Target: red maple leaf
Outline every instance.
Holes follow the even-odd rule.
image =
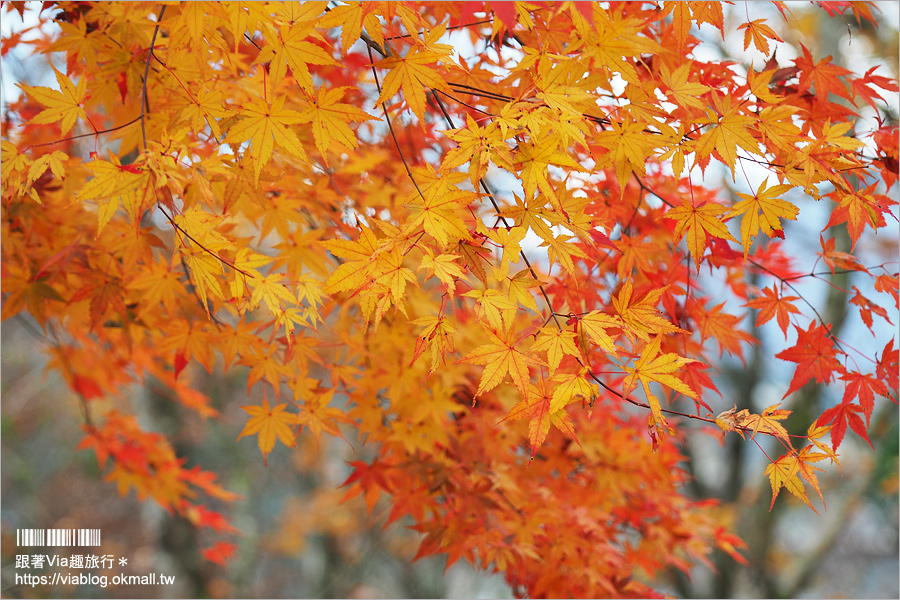
[[[814,377],[819,383],[829,383],[833,378],[834,371],[841,369],[841,364],[836,358],[837,351],[826,329],[814,321],[806,331],[795,325],[798,335],[797,343],[792,347],[777,354],[777,357],[787,361],[798,363],[790,385],[785,397],[798,390]]]

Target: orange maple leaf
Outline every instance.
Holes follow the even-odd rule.
[[[533,458],[538,447],[542,445],[552,425],[558,429],[565,435],[580,445],[571,419],[564,409],[560,409],[555,412],[551,412],[551,400],[550,393],[546,386],[545,381],[541,379],[538,386],[529,383],[526,388],[524,398],[515,405],[501,422],[511,420],[529,419],[529,440],[531,444],[531,457]]]
[[[753,43],[758,50],[767,55],[769,54],[769,44],[768,40],[771,39],[778,41],[783,41],[776,33],[775,31],[765,24],[765,19],[757,19],[738,26],[738,30],[745,29],[744,42],[744,50],[747,50],[751,42]]]
[[[787,340],[787,331],[790,321],[790,314],[800,314],[800,310],[792,303],[800,298],[796,296],[780,296],[778,290],[773,286],[762,289],[764,296],[756,298],[748,302],[743,306],[759,309],[755,325],[759,327],[775,317]]]

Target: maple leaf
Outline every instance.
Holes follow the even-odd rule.
[[[533,294],[527,290],[539,286],[541,282],[531,277],[529,268],[517,273],[514,277],[508,278],[509,284],[508,295],[511,300],[536,313],[540,313]]]
[[[543,443],[552,425],[558,429],[568,437],[579,443],[571,419],[563,408],[553,413],[550,409],[551,399],[549,391],[546,387],[545,382],[542,378],[538,385],[528,384],[523,398],[513,407],[502,421],[513,420],[529,419],[529,440],[531,444],[531,458],[535,456],[536,451]]]
[[[782,227],[779,218],[784,218],[795,221],[799,210],[794,204],[778,198],[793,187],[783,184],[773,186],[768,188],[765,181],[760,184],[756,193],[752,196],[746,194],[738,193],[739,197],[744,198],[734,205],[727,217],[743,215],[741,222],[741,236],[743,243],[745,259],[748,254],[754,237],[761,231],[771,237],[775,231],[781,231]]]
[[[224,108],[224,98],[222,90],[212,90],[200,89],[191,100],[192,100],[181,112],[180,119],[191,121],[193,129],[198,132],[202,130],[204,121],[209,127],[216,139],[221,139],[221,132],[218,121],[232,116],[234,111]]]
[[[798,452],[794,449],[768,465],[764,474],[770,478],[773,494],[770,510],[773,506],[780,490],[784,487],[818,514],[810,502],[801,478],[806,480],[818,494],[824,505],[824,499],[815,472],[824,470],[812,464],[828,458],[836,462],[835,454],[825,448],[825,452],[816,452],[813,446],[806,446]],[[812,436],[820,436],[825,432],[810,429],[810,437],[816,447],[822,449],[822,444],[818,443]]]
[[[524,144],[519,146],[519,155],[517,162],[521,169],[521,178],[526,200],[531,199],[537,189],[541,191],[554,208],[561,213],[565,214],[561,201],[553,185],[548,177],[548,169],[550,165],[570,168],[577,171],[586,170],[566,152],[562,151],[559,147],[559,136],[555,135],[544,139],[537,143]]]
[[[705,307],[694,304],[693,314],[698,324],[701,337],[704,341],[709,337],[714,337],[719,344],[720,357],[725,350],[743,360],[743,354],[740,342],[751,344],[757,343],[756,338],[749,333],[740,329],[739,325],[742,319],[735,315],[721,312],[725,305],[725,301],[707,310]]]
[[[689,81],[689,75],[693,63],[686,63],[672,71],[664,64],[661,65],[662,80],[669,89],[667,96],[671,96],[675,103],[685,107],[690,107],[702,109],[707,105],[698,98],[699,97],[712,89],[706,85]]]
[[[406,206],[415,217],[409,221],[405,231],[414,231],[421,227],[439,243],[442,248],[462,240],[470,240],[472,236],[461,216],[462,209],[476,198],[474,193],[460,189],[456,184],[460,182],[459,174],[448,174],[443,177],[435,177],[423,191],[423,195],[415,193]],[[427,175],[433,175],[432,171]]]
[[[855,371],[849,371],[840,375],[841,380],[847,382],[842,402],[847,403],[857,398],[865,414],[866,418],[866,425],[868,426],[874,407],[874,397],[876,394],[886,397],[890,396],[888,388],[884,381],[871,374],[865,374]]]
[[[790,321],[790,314],[800,314],[800,310],[792,303],[800,298],[796,296],[781,296],[773,284],[773,286],[762,289],[763,296],[751,300],[743,306],[759,309],[757,316],[755,325],[758,327],[776,317],[779,326],[787,339],[787,332]]]
[[[277,97],[270,106],[263,98],[249,102],[240,110],[241,119],[227,131],[226,143],[235,144],[250,140],[250,155],[254,160],[254,176],[257,183],[262,169],[271,160],[276,143],[306,164],[308,159],[302,144],[296,134],[288,126],[306,121],[304,116],[297,111],[283,108],[287,97],[282,95]]]
[[[363,122],[377,119],[364,111],[351,104],[339,102],[350,87],[346,86],[329,89],[323,86],[319,88],[317,98],[306,110],[301,113],[303,119],[311,121],[313,125],[313,132],[317,147],[327,165],[327,150],[335,143],[346,149],[353,149],[358,147],[358,138],[348,124],[352,122]]]
[[[538,358],[518,350],[511,331],[506,334],[506,340],[491,331],[486,332],[491,343],[480,346],[456,363],[467,363],[481,365],[485,365],[479,385],[474,397],[475,398],[499,385],[507,374],[521,393],[525,394],[530,378],[527,365],[540,366],[547,366],[544,362]]]
[[[858,435],[863,439],[874,449],[866,430],[868,415],[865,424],[859,414],[865,412],[862,406],[851,403],[846,397],[842,402],[824,412],[816,421],[817,426],[831,425],[832,448],[836,451],[843,439],[848,425]]]
[[[237,548],[235,544],[219,541],[212,546],[202,550],[202,555],[205,559],[218,564],[223,567],[225,567],[228,561],[232,556]]]
[[[438,61],[447,59],[451,47],[443,44],[436,44],[432,42],[428,48],[412,47],[404,57],[390,56],[376,63],[377,68],[390,69],[385,78],[376,104],[381,104],[402,89],[407,104],[423,125],[425,121],[425,89],[446,90],[447,84],[433,65]],[[444,29],[443,25],[433,29],[427,38],[436,40],[435,34]]]
[[[248,279],[263,279],[262,275],[257,270],[258,268],[266,265],[272,262],[272,259],[264,255],[252,251],[248,248],[239,248],[232,263],[234,266],[234,278],[231,282],[230,287],[233,298],[242,298],[246,290]],[[259,299],[250,307],[251,310],[259,305]]]
[[[684,365],[696,361],[687,358],[681,357],[674,353],[668,353],[659,355],[662,336],[657,334],[643,349],[640,358],[636,360],[633,367],[626,366],[622,368],[629,374],[623,382],[623,395],[627,396],[636,388],[638,381],[641,383],[651,409],[653,421],[659,432],[664,431],[667,422],[662,414],[659,399],[652,393],[649,383],[654,382],[662,384],[693,399],[697,398],[697,394],[682,381],[672,375]]]
[[[755,47],[767,56],[769,52],[769,44],[768,40],[771,39],[778,41],[783,41],[776,33],[775,31],[765,24],[765,19],[759,19],[738,25],[738,30],[745,29],[744,40],[744,49],[746,51],[752,41]]]
[[[633,296],[633,285],[630,276],[624,282],[617,296],[614,296],[612,300],[614,308],[626,326],[622,330],[629,339],[636,337],[646,341],[650,341],[650,334],[664,334],[682,332],[681,328],[677,327],[667,320],[656,307],[667,288],[661,288],[649,291],[639,300]]]
[[[850,303],[859,307],[860,311],[860,316],[874,337],[875,334],[873,327],[873,319],[872,314],[873,312],[884,319],[890,324],[892,323],[885,308],[880,306],[864,296],[856,285],[852,288],[856,293],[854,297],[850,299]]]
[[[366,284],[373,269],[373,262],[372,257],[379,246],[379,242],[372,230],[361,225],[359,241],[339,239],[322,241],[322,245],[336,256],[346,260],[339,267],[332,272],[325,284],[325,292],[330,294],[358,288]]]
[[[718,217],[726,212],[726,208],[718,204],[712,203],[703,204],[699,207],[692,205],[689,200],[683,198],[681,207],[673,207],[664,214],[665,218],[676,220],[675,237],[675,243],[680,242],[683,237],[687,236],[688,247],[693,258],[698,272],[701,259],[705,250],[708,246],[710,237],[714,237],[736,242],[725,225]]]
[[[414,324],[427,327],[418,338],[410,366],[415,363],[427,346],[431,346],[432,362],[429,372],[429,376],[435,371],[438,365],[446,362],[447,355],[454,351],[453,334],[457,331],[444,317],[423,317],[410,322]]]
[[[575,333],[570,331],[561,330],[555,327],[545,327],[541,329],[535,342],[530,349],[531,352],[538,351],[546,351],[548,364],[550,369],[550,375],[552,376],[558,368],[564,356],[569,355],[580,359],[581,355],[575,343]]]
[[[528,231],[523,227],[514,226],[509,229],[494,229],[487,232],[488,238],[492,240],[496,245],[503,248],[503,253],[501,257],[501,263],[496,278],[501,279],[507,276],[510,263],[518,263],[522,252],[521,243]]]
[[[852,98],[845,83],[841,78],[851,75],[851,71],[833,64],[831,56],[826,57],[817,63],[813,64],[813,58],[807,47],[800,43],[803,55],[794,61],[800,70],[799,90],[804,91],[809,90],[811,85],[814,86],[816,94],[826,100],[829,92],[852,102]]]
[[[881,227],[885,226],[884,213],[889,213],[887,203],[878,201],[878,196],[874,196],[875,184],[854,193],[846,193],[837,190],[828,196],[839,198],[838,206],[832,213],[826,227],[831,227],[843,222],[847,222],[847,230],[851,238],[851,249],[853,249],[868,224],[876,232]]]
[[[593,311],[581,317],[578,321],[579,334],[586,334],[592,342],[611,355],[617,356],[616,349],[614,341],[618,334],[609,334],[607,329],[611,328],[622,329],[624,325],[623,321],[618,317],[614,315],[610,315],[597,311]]]
[[[596,142],[610,150],[598,164],[604,166],[610,163],[615,165],[617,179],[624,194],[624,185],[631,176],[632,172],[636,172],[642,175],[645,173],[645,163],[654,150],[654,144],[644,131],[645,127],[642,123],[633,122],[629,117],[620,124],[614,121],[610,122],[612,129],[595,135]]]
[[[327,408],[332,400],[335,392],[334,387],[323,392],[314,394],[305,398],[300,410],[299,414],[295,415],[295,421],[301,428],[306,427],[312,432],[318,446],[322,431],[336,437],[344,437],[337,425],[341,423],[350,423],[351,419],[341,410],[337,408]]]
[[[310,36],[321,38],[314,28],[315,20],[306,20],[292,24],[288,27],[281,27],[277,35],[267,35],[268,45],[262,48],[254,64],[270,63],[270,86],[273,91],[284,79],[289,65],[296,80],[305,91],[311,93],[313,89],[313,81],[307,64],[328,65],[338,64],[334,58],[323,48],[307,40]]]
[[[87,120],[87,116],[81,105],[86,99],[87,87],[87,80],[85,76],[80,77],[77,87],[71,80],[51,65],[59,87],[59,91],[44,87],[32,87],[19,84],[20,88],[37,101],[48,107],[30,119],[29,122],[35,124],[47,124],[61,121],[60,127],[63,135],[69,132],[79,117]]]
[[[810,380],[814,378],[821,383],[827,383],[832,380],[834,371],[841,369],[841,365],[836,357],[837,351],[831,338],[824,327],[812,321],[806,331],[795,325],[798,336],[798,340],[794,346],[777,354],[775,357],[798,364],[785,397],[798,390]]]
[[[752,430],[752,438],[761,432],[779,438],[789,446],[791,444],[789,435],[785,429],[778,421],[784,420],[791,414],[791,410],[777,409],[778,403],[766,408],[760,415],[750,414],[743,417],[741,424],[744,430]]]
[[[282,309],[282,301],[291,304],[296,304],[296,297],[286,288],[282,282],[284,275],[277,273],[271,273],[263,278],[252,278],[248,281],[253,290],[250,302],[250,308],[251,310],[259,306],[260,302],[264,301],[266,305],[272,313],[279,313]]]
[[[735,176],[735,168],[737,161],[737,146],[754,154],[759,154],[759,145],[751,134],[751,126],[756,125],[756,118],[739,113],[740,106],[732,106],[731,96],[713,95],[713,105],[716,110],[708,109],[710,116],[706,121],[714,126],[706,132],[693,144],[699,160],[708,157],[714,149],[721,158],[722,162],[731,169],[733,180]]]
[[[436,257],[430,248],[426,248],[419,270],[424,269],[428,277],[437,277],[446,287],[452,296],[456,287],[456,281],[460,279],[464,281],[468,281],[462,269],[455,261],[460,258],[458,255],[450,254],[441,254]]]
[[[498,290],[487,289],[485,290],[472,290],[462,295],[476,299],[478,303],[475,310],[476,315],[479,319],[484,320],[497,331],[505,331],[507,326],[511,324],[514,314],[518,308],[516,302]]]
[[[854,255],[836,250],[836,238],[832,238],[826,241],[820,234],[820,243],[823,251],[819,254],[834,274],[835,268],[853,271],[860,271],[867,272],[867,270]]]
[[[480,127],[468,112],[466,118],[466,128],[452,129],[442,133],[458,144],[456,148],[451,149],[443,158],[440,169],[445,172],[458,167],[468,162],[470,179],[473,188],[484,175],[490,163],[493,162],[511,172],[515,171],[513,155],[504,138],[503,134],[498,125],[494,122],[485,127]]]
[[[80,201],[93,200],[98,203],[98,227],[97,234],[99,235],[115,213],[121,200],[132,219],[138,218],[153,200],[154,187],[149,173],[143,169],[132,165],[123,167],[116,156],[110,153],[110,161],[94,160],[86,164],[94,176],[79,190],[76,198]]]
[[[597,391],[594,385],[589,382],[587,378],[589,371],[583,367],[578,373],[558,373],[550,379],[558,384],[554,389],[550,405],[550,413],[554,414],[563,409],[568,405],[575,402],[580,397],[584,403],[592,405],[597,396]]]
[[[897,83],[886,77],[874,75],[874,71],[879,67],[876,66],[869,69],[863,77],[854,79],[850,81],[850,87],[855,97],[862,98],[868,105],[877,110],[876,99],[885,102],[885,99],[873,89],[873,86],[887,91],[894,92],[900,91]]]
[[[270,408],[268,401],[264,398],[262,406],[245,406],[241,407],[251,416],[238,438],[238,440],[245,436],[258,435],[258,445],[265,459],[274,447],[277,439],[289,447],[294,447],[296,435],[290,426],[298,424],[298,417],[296,413],[287,412],[288,404],[282,403]]]

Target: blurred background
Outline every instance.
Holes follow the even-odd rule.
[[[206,421],[169,400],[163,387],[131,388],[115,401],[138,416],[144,429],[166,434],[190,466],[201,464],[242,500],[214,507],[227,513],[240,531],[237,550],[227,570],[199,558],[199,548],[213,542],[154,504],[118,494],[114,484],[103,481],[92,452],[74,450],[82,437],[79,405],[57,373],[47,370],[49,341],[34,322],[23,316],[4,321],[0,330],[2,413],[0,423],[0,469],[2,536],[0,591],[4,597],[508,597],[512,593],[501,577],[459,563],[446,571],[443,556],[412,562],[420,539],[401,522],[383,528],[391,507],[382,499],[370,515],[360,497],[342,504],[342,484],[351,473],[346,461],[372,458],[348,429],[348,442],[324,436],[320,445],[305,431],[292,451],[279,445],[264,465],[254,439],[236,440],[247,418],[241,406],[260,402],[246,393],[246,371],[239,367],[211,375],[191,364],[182,376],[211,398],[222,417]],[[828,509],[815,500],[818,515],[784,492],[770,512],[771,491],[763,473],[767,459],[752,442],[686,426],[680,442],[694,480],[687,491],[699,498],[719,498],[725,505],[723,513],[748,545],[746,567],[723,555],[713,555],[713,569],[699,566],[690,578],[674,572],[654,583],[660,590],[682,597],[900,597],[898,544],[898,406],[879,397],[869,431],[875,450],[849,432],[841,448],[842,471],[829,466],[819,479]],[[745,53],[737,23],[764,17],[795,48],[801,39],[817,60],[832,54],[835,62],[860,74],[879,64],[878,74],[896,79],[900,4],[883,2],[879,29],[851,18],[832,18],[809,3],[789,3],[788,23],[768,4],[754,3],[726,6],[726,39],[704,24],[703,59],[720,58],[761,66],[767,57]],[[176,576],[174,586],[101,588],[94,586],[15,586],[16,528],[102,528],[102,553],[128,558],[128,565],[107,572],[131,574],[160,573]],[[730,404],[757,412],[778,401],[791,376],[791,365],[773,358],[786,344],[768,329],[754,332],[763,343],[748,354],[746,364],[724,357],[716,384]],[[799,288],[852,347],[868,348],[892,333],[889,325],[870,333],[839,289],[862,284],[840,273],[803,281]],[[45,58],[12,46],[0,65],[3,109],[21,93],[13,84],[48,85],[52,77]],[[795,423],[805,423],[840,400],[843,389],[809,384],[789,400]],[[864,238],[857,247],[862,264],[875,265],[898,260],[898,236],[884,229],[876,240]],[[803,221],[788,224],[786,240],[816,240],[828,216],[805,208]],[[4,14],[3,38],[29,26],[14,15]],[[897,123],[897,97],[891,98],[887,122]],[[782,66],[795,57],[785,45],[776,57]],[[810,253],[796,242],[799,270],[813,266],[799,260]],[[873,127],[873,113],[866,108],[860,130]],[[835,227],[839,250],[850,243]],[[896,324],[897,310],[887,307]]]

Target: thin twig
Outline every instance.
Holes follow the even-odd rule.
[[[145,72],[143,77],[142,90],[141,113],[140,117],[143,145],[145,151],[148,148],[145,123],[145,118],[148,107],[148,80],[150,63],[157,35],[161,24],[161,20],[167,7],[164,4],[161,8],[153,34],[145,63]]]

